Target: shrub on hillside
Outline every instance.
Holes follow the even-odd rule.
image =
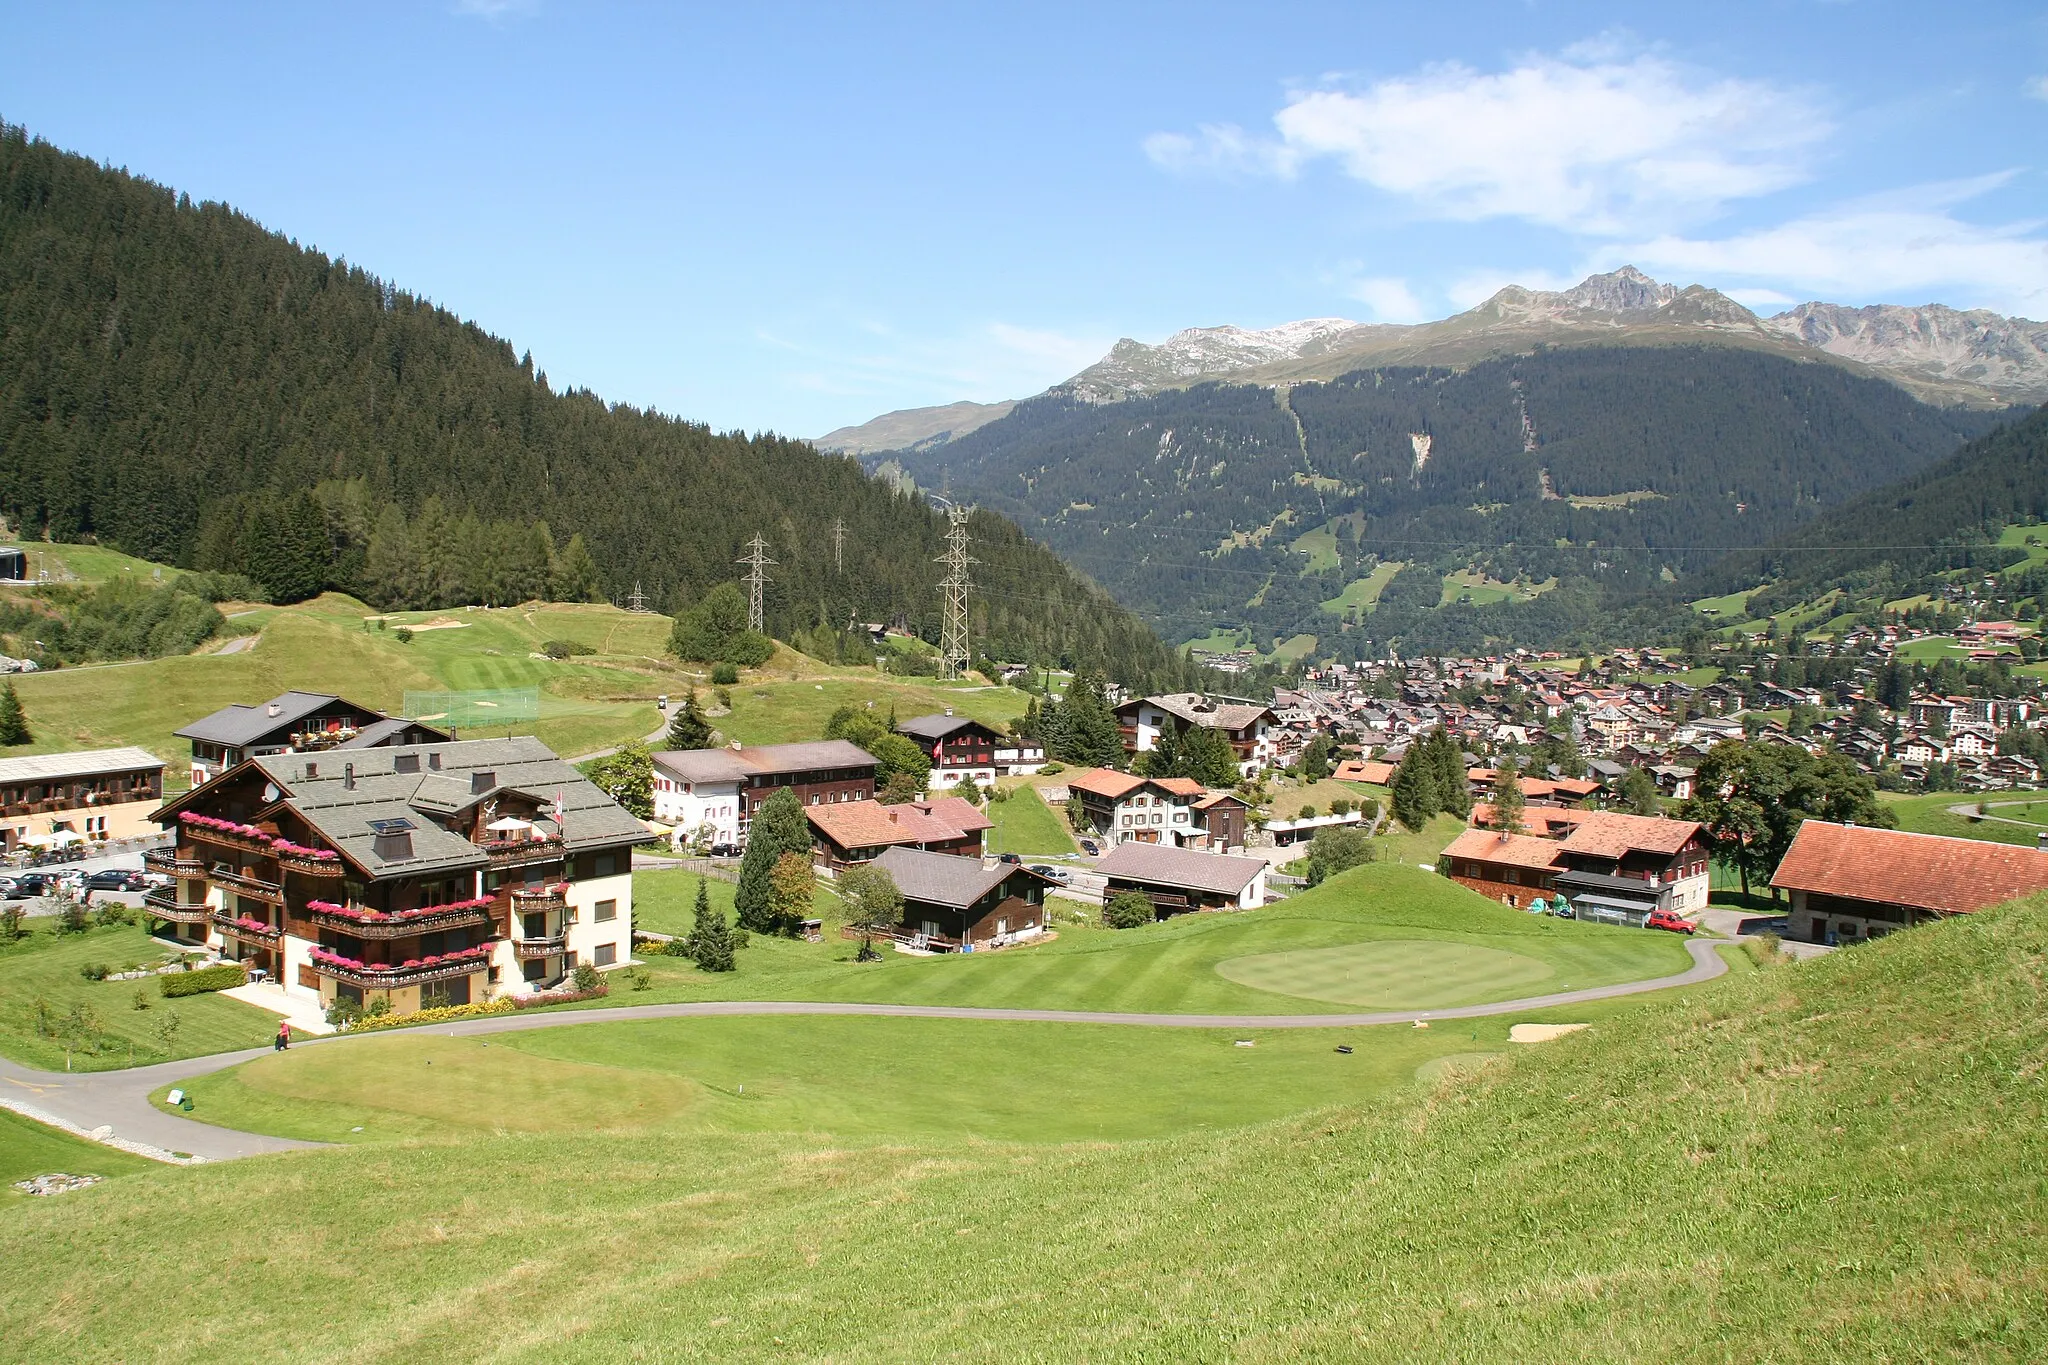
[[[540,651],[552,659],[563,659],[571,657],[590,655],[594,653],[592,648],[578,641],[559,639],[544,642]]]
[[[722,662],[714,666],[710,675],[712,683],[719,686],[729,686],[739,683],[739,672],[737,666],[728,662]],[[722,704],[729,707],[730,703],[729,698],[721,698]]]
[[[1156,909],[1148,898],[1138,892],[1122,892],[1111,898],[1105,907],[1104,916],[1105,923],[1112,929],[1126,929],[1140,927],[1154,922],[1157,917]]]
[[[224,963],[216,966],[180,973],[165,974],[158,978],[162,996],[169,998],[182,997],[214,992],[244,985],[247,980],[246,970],[241,963]]]

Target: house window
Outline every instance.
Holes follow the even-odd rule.
[[[1510,884],[1519,884],[1519,874],[1517,870],[1513,869],[1508,869],[1505,874],[1505,880]]]
[[[617,916],[617,900],[608,899],[595,902],[593,918],[594,922],[606,922],[615,920]]]
[[[811,793],[809,797],[809,805],[816,806],[821,804],[821,796],[817,793]]]
[[[605,967],[615,965],[617,958],[616,944],[601,944],[594,949],[593,960],[594,965],[598,967]]]
[[[602,853],[595,856],[595,866],[593,875],[597,877],[606,877],[616,874],[616,855],[612,853]]]

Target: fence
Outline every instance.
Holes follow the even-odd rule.
[[[475,728],[489,729],[533,724],[539,717],[539,687],[450,691],[405,691],[402,714],[407,718],[459,732]]]

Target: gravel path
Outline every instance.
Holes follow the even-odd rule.
[[[1326,1014],[1168,1014],[795,1001],[727,1001],[628,1006],[585,1011],[515,1014],[464,1020],[419,1030],[447,1036],[488,1035],[596,1023],[735,1016],[864,1016],[1245,1030],[1357,1027],[1485,1017],[1583,1003],[1698,984],[1717,978],[1729,970],[1712,942],[1690,939],[1684,945],[1694,963],[1686,972],[1664,977],[1455,1008]],[[49,1072],[0,1059],[0,1096],[10,1107],[56,1118],[83,1132],[109,1127],[116,1140],[217,1161],[323,1145],[236,1131],[161,1113],[146,1098],[156,1088],[228,1068],[267,1053],[263,1047],[126,1070],[91,1073]],[[349,1034],[294,1043],[296,1047],[347,1045]]]

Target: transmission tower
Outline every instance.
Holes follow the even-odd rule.
[[[649,609],[639,580],[636,580],[635,587],[628,600],[627,610],[637,613],[646,613]]]
[[[843,545],[846,533],[846,528],[842,518],[836,518],[832,534],[835,553],[835,573],[843,573]]]
[[[969,578],[969,565],[978,562],[968,555],[969,539],[967,525],[972,509],[955,505],[947,507],[950,528],[947,536],[948,552],[936,561],[947,566],[949,573],[939,584],[946,598],[941,647],[942,678],[957,679],[965,676],[972,664],[967,619],[967,594],[972,585]]]
[[[749,592],[749,629],[757,633],[764,633],[763,592],[765,581],[764,568],[778,563],[765,557],[765,540],[758,533],[748,544],[749,554],[734,562],[750,566],[747,577]]]

